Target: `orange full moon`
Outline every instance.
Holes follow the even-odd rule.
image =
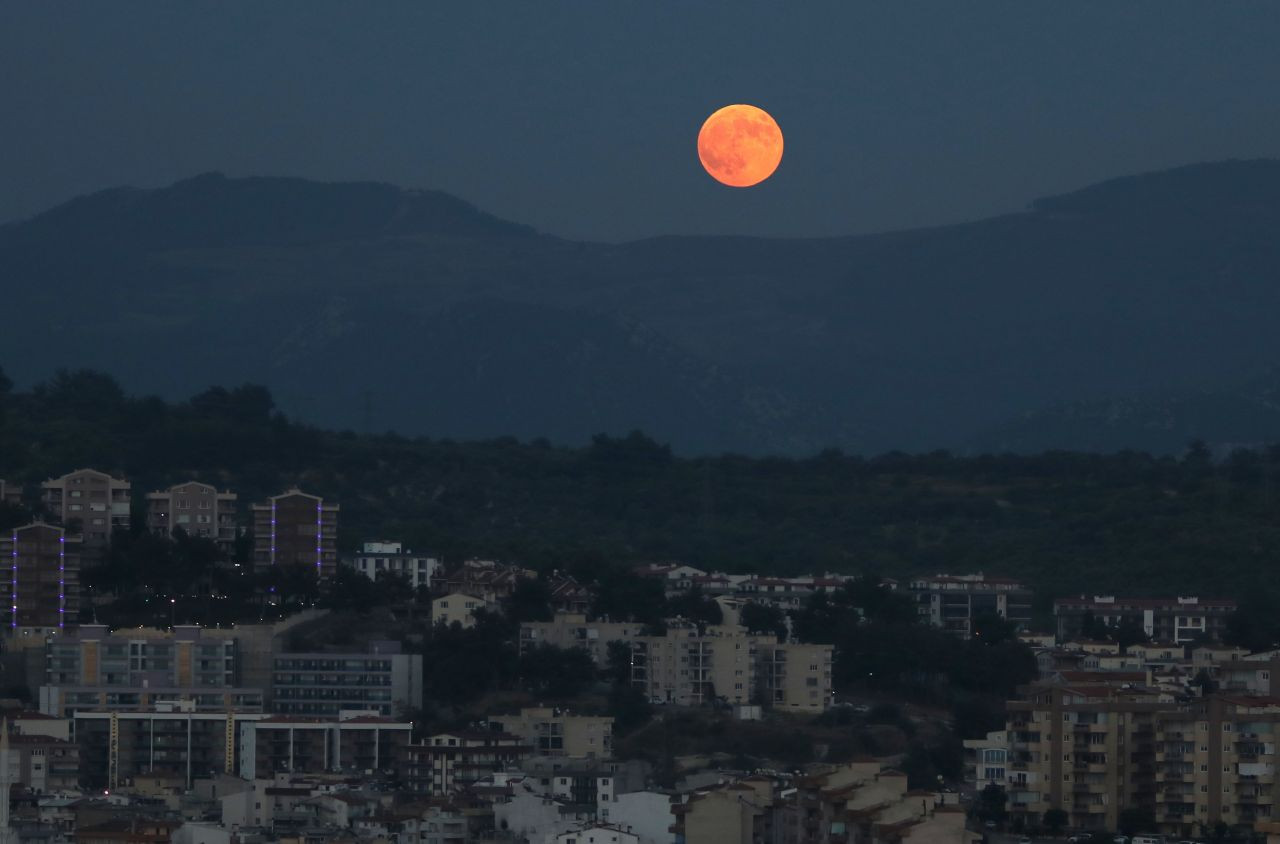
[[[750,187],[768,178],[780,163],[783,151],[783,136],[778,124],[766,111],[751,105],[733,104],[719,109],[709,116],[699,132],[697,144],[700,161],[708,173],[719,182],[734,187]]]

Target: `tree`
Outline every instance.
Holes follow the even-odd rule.
[[[780,640],[785,640],[787,633],[786,617],[782,610],[772,605],[752,601],[745,604],[740,611],[740,622],[750,633],[777,635]]]
[[[974,811],[980,821],[1002,823],[1007,815],[1007,808],[1008,796],[1005,788],[995,782],[990,782],[981,791],[975,804]]]
[[[1057,836],[1067,824],[1069,820],[1069,816],[1067,812],[1060,808],[1050,808],[1044,812],[1043,819],[1043,824],[1052,836]]]
[[[972,623],[974,637],[984,643],[990,645],[998,644],[1016,639],[1016,625],[992,610],[985,612],[980,612],[974,616]]]
[[[552,620],[552,613],[550,605],[551,597],[549,585],[545,579],[540,577],[533,579],[524,579],[517,582],[510,595],[504,600],[504,607],[508,618],[517,623]]]
[[[559,648],[543,642],[525,651],[519,661],[519,676],[524,687],[534,694],[563,699],[575,697],[596,679],[597,670],[589,652],[581,648]]]

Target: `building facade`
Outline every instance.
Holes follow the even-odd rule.
[[[262,503],[252,505],[254,532],[253,564],[258,572],[268,571],[277,566],[302,566],[314,571],[318,579],[325,580],[333,576],[338,560],[336,544],[339,505],[325,503],[324,499],[293,488]]]
[[[342,564],[375,581],[383,572],[405,576],[413,589],[429,589],[433,580],[440,572],[442,567],[439,559],[428,555],[415,554],[409,549],[405,549],[401,542],[381,541],[367,541],[362,544],[361,552],[353,557],[342,559]]]
[[[531,751],[529,744],[519,736],[491,730],[463,730],[429,736],[422,744],[410,745],[407,749],[406,779],[410,789],[435,796],[447,795],[518,763]]]
[[[240,776],[246,779],[267,778],[286,773],[352,773],[363,775],[386,773],[403,773],[413,723],[381,717],[369,712],[346,711],[331,719],[271,716],[257,720],[241,733]]]
[[[65,528],[41,523],[33,523],[0,534],[0,556],[8,565],[8,577],[4,578],[5,608],[8,636],[38,636],[64,632],[78,623],[81,595],[80,583],[81,551],[81,537],[69,535]]]
[[[959,576],[943,575],[914,578],[908,587],[916,602],[918,615],[921,621],[968,638],[974,633],[974,620],[984,615],[993,615],[1011,622],[1019,632],[1030,624],[1032,611],[1032,592],[1018,582],[1004,578],[989,577],[979,573]]]
[[[114,530],[127,531],[131,523],[131,486],[129,482],[92,469],[80,469],[55,479],[49,479],[42,484],[42,503],[49,517],[67,530],[68,534],[81,536],[83,540],[83,553],[87,564],[99,563],[109,546]]]
[[[1088,620],[1110,626],[1132,625],[1140,629],[1152,640],[1164,643],[1183,644],[1206,639],[1218,641],[1224,632],[1227,619],[1237,606],[1236,601],[1221,599],[1203,599],[1196,597],[1156,598],[1128,598],[1112,596],[1081,596],[1056,600],[1054,606],[1059,641],[1066,641],[1081,636]]]
[[[832,646],[780,643],[774,635],[748,634],[743,626],[715,624],[702,631],[694,624],[671,625],[662,636],[635,636],[630,643],[632,683],[654,702],[693,705],[721,702],[733,705],[758,703],[775,708],[819,713],[831,705],[832,696]]]
[[[206,538],[216,543],[224,556],[230,557],[237,534],[236,521],[236,494],[229,492],[219,492],[213,485],[191,481],[147,494],[147,527],[154,535],[171,536],[179,529],[191,536]]]
[[[552,621],[542,622],[526,622],[521,624],[519,646],[522,653],[541,644],[545,644],[564,649],[571,648],[581,648],[587,651],[598,666],[605,666],[608,661],[608,646],[610,642],[618,641],[629,647],[631,640],[642,633],[643,625],[633,622],[588,621],[584,613],[556,613]]]
[[[397,642],[379,642],[372,645],[368,653],[286,652],[273,655],[271,706],[274,712],[284,715],[337,718],[343,710],[368,710],[383,716],[399,715],[405,709],[422,707],[423,671],[422,654],[403,654]]]
[[[517,715],[490,716],[491,728],[517,737],[529,746],[531,754],[591,759],[606,759],[612,756],[613,745],[612,738],[613,718],[606,716],[585,716],[550,707],[523,708]]]
[[[74,716],[75,739],[79,749],[82,785],[97,789],[114,789],[140,775],[158,775],[183,781],[189,789],[194,780],[224,773],[243,773],[240,752],[245,725],[266,717],[260,713],[215,712],[204,713],[163,706],[151,711],[129,712],[77,711]]]

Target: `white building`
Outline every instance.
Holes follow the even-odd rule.
[[[567,831],[546,839],[547,844],[602,844],[639,844],[639,839],[637,835],[624,829],[611,825],[597,823]]]
[[[663,792],[649,791],[638,791],[613,795],[612,802],[598,804],[599,819],[629,831],[638,836],[639,844],[675,844],[675,835],[672,829],[677,821],[672,810],[671,796]]]
[[[365,541],[362,546],[361,552],[353,558],[344,558],[341,564],[358,572],[375,581],[382,572],[389,572],[404,575],[413,588],[429,588],[432,580],[441,569],[441,563],[438,558],[413,552],[403,547],[402,543],[389,541]]]
[[[488,609],[492,605],[487,600],[459,592],[454,592],[432,600],[431,620],[433,624],[442,624],[449,626],[456,622],[465,628],[475,626],[475,613],[480,610]]]

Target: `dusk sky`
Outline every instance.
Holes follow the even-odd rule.
[[[1149,0],[1145,2],[849,2],[524,2],[10,3],[0,8],[0,222],[22,218],[83,192],[119,185],[156,186],[212,169],[235,175],[294,175],[325,180],[369,179],[452,192],[498,215],[567,237],[617,240],[660,234],[730,233],[802,236],[859,233],[964,220],[1023,208],[1029,200],[1111,177],[1197,161],[1280,156],[1280,3]],[[694,143],[700,123],[717,107],[748,102],[772,112],[786,136],[786,154],[775,176],[755,189],[736,190],[714,183],[699,166]]]

